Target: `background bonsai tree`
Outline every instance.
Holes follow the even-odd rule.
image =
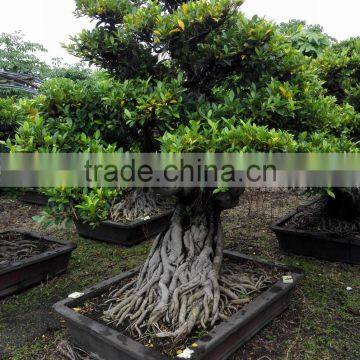
[[[30,98],[36,95],[42,82],[46,79],[56,77],[78,79],[84,79],[89,76],[90,70],[80,65],[73,65],[63,64],[61,59],[54,59],[52,67],[39,59],[38,54],[43,53],[47,51],[42,45],[37,43],[26,41],[22,32],[16,32],[11,34],[5,33],[0,34],[0,140],[5,141],[7,138],[14,137],[15,131],[26,119],[27,116],[34,116],[35,110]],[[2,145],[2,151],[7,149]]]
[[[7,151],[6,146],[4,146],[4,141],[9,138],[13,137],[17,128],[33,113],[33,109],[31,107],[31,101],[25,97],[26,98],[18,98],[14,96],[7,96],[1,97],[1,94],[5,95],[16,94],[35,94],[39,85],[33,77],[0,70],[0,139],[3,143],[0,146],[1,151]]]
[[[356,112],[355,117],[357,120],[360,116],[360,38],[353,38],[348,40],[336,43],[326,50],[319,59],[315,60],[313,66],[319,72],[319,76],[324,82],[324,86],[327,90],[328,94],[335,97],[338,103],[348,107],[352,106]],[[346,188],[337,188],[333,190],[333,196],[327,197],[329,215],[341,219],[359,222],[360,208],[360,190],[355,188],[350,189]],[[353,132],[353,136],[357,142],[360,140],[360,127],[356,127]]]
[[[280,33],[273,24],[259,18],[247,19],[239,12],[242,1],[233,0],[165,1],[77,0],[77,15],[92,17],[96,22],[94,29],[84,31],[74,38],[69,50],[74,54],[107,70],[121,82],[146,78],[150,83],[167,82],[183,74],[183,107],[180,115],[171,128],[159,127],[163,120],[155,113],[144,135],[144,141],[156,144],[157,137],[162,151],[187,152],[235,152],[272,151],[276,152],[337,151],[356,151],[355,145],[346,138],[352,136],[358,125],[353,108],[338,105],[333,97],[328,97],[315,71],[309,66],[311,60],[295,49],[288,37]],[[114,305],[105,313],[105,318],[119,326],[124,325],[140,336],[144,333],[176,339],[188,336],[193,330],[201,328],[208,329],[231,313],[231,302],[242,302],[235,289],[242,285],[239,278],[235,279],[222,269],[223,239],[220,217],[221,211],[236,204],[241,189],[218,194],[211,189],[175,189],[179,201],[169,228],[158,236],[148,257],[137,278],[115,293]]]
[[[65,152],[140,151],[151,152],[159,149],[159,144],[155,140],[157,134],[175,126],[179,120],[183,105],[182,95],[184,91],[182,84],[183,80],[181,76],[164,81],[155,81],[136,79],[121,82],[111,79],[105,72],[96,72],[84,80],[74,80],[66,78],[58,78],[45,81],[39,90],[39,95],[27,101],[30,112],[14,136],[4,144],[13,152]],[[44,224],[58,223],[75,215],[79,220],[95,225],[102,220],[127,221],[146,216],[163,209],[158,209],[157,197],[148,191],[124,191],[120,189],[114,192],[103,189],[47,189],[46,193],[51,196],[51,206],[40,219]]]
[[[5,140],[14,136],[17,129],[28,117],[31,113],[31,107],[26,99],[19,101],[13,98],[0,98],[0,140],[6,141]],[[4,151],[5,149],[4,144],[0,146],[1,150]]]

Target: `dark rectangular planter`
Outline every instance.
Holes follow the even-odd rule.
[[[59,247],[23,260],[12,263],[7,267],[0,270],[0,299],[4,298],[8,296],[22,291],[50,278],[53,278],[66,272],[72,251],[77,247],[68,243],[64,243],[38,234],[25,231],[16,230],[15,233],[21,233],[31,238],[49,242],[59,244]],[[9,232],[7,231],[3,231],[0,233]]]
[[[74,220],[79,235],[84,237],[105,242],[113,243],[128,247],[136,245],[162,232],[169,223],[173,213],[172,211],[163,214],[154,216],[147,220],[138,220],[128,224],[117,223],[112,221],[101,222],[99,226],[92,228],[89,224],[85,224],[78,220]]]
[[[197,341],[198,347],[194,348],[195,352],[190,359],[222,360],[226,359],[253,336],[287,308],[290,302],[292,291],[304,274],[300,270],[269,262],[237,253],[226,251],[224,256],[240,262],[253,261],[290,272],[293,278],[293,283],[289,284],[279,281],[238,312],[212,330],[205,336]],[[88,352],[104,360],[120,359],[125,360],[142,360],[147,359],[166,360],[170,358],[152,349],[148,348],[117,331],[103,324],[76,312],[71,309],[80,306],[87,300],[98,296],[123,280],[134,275],[138,270],[134,270],[122,274],[84,291],[83,295],[77,299],[66,299],[54,305],[54,310],[64,318],[70,331],[71,336],[74,342]]]
[[[33,190],[29,190],[19,196],[19,200],[26,203],[31,204],[43,206],[48,206],[49,196],[45,195]]]
[[[350,236],[345,237],[333,232],[325,232],[305,230],[293,229],[286,228],[284,225],[294,216],[300,212],[298,210],[282,218],[270,227],[276,233],[280,248],[286,252],[305,256],[352,264],[360,264],[360,237]],[[310,205],[311,203],[306,204]]]

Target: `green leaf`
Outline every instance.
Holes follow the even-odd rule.
[[[327,195],[330,196],[330,197],[335,199],[336,197],[334,193],[331,189],[327,188],[326,191]]]

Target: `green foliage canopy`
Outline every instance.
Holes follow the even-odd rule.
[[[86,151],[94,140],[106,149],[107,144],[114,144],[113,152],[121,148],[126,151],[215,152],[251,152],[255,151],[290,152],[307,152],[358,151],[352,140],[359,128],[359,116],[351,105],[338,103],[334,97],[329,97],[316,68],[311,65],[313,60],[297,49],[288,35],[283,33],[273,24],[257,17],[248,19],[240,12],[241,0],[162,1],[88,0],[76,0],[78,16],[88,16],[96,21],[95,27],[74,37],[69,49],[71,53],[108,71],[115,79],[110,79],[102,74],[80,82],[67,79],[49,81],[41,88],[41,94],[35,101],[38,114],[36,121],[23,123],[15,140],[8,145],[14,152],[28,149],[44,151]],[[82,137],[72,143],[64,140],[64,135]],[[49,140],[50,146],[43,142]]]
[[[84,31],[73,38],[73,44],[68,48],[72,53],[108,70],[121,81],[137,78],[150,78],[154,81],[173,78],[183,71],[186,105],[181,121],[184,126],[190,121],[206,121],[209,113],[212,121],[234,117],[238,118],[238,127],[249,121],[255,124],[285,131],[295,134],[320,130],[325,133],[340,135],[345,131],[352,136],[359,123],[359,119],[351,106],[336,104],[335,99],[327,96],[316,71],[310,65],[312,61],[295,48],[290,37],[280,32],[272,23],[256,17],[248,19],[240,12],[241,0],[205,1],[147,1],[77,0],[77,15],[91,17],[97,21],[94,29]],[[315,32],[322,32],[318,29],[308,28]]]
[[[127,151],[155,151],[159,149],[159,144],[155,142],[157,135],[177,126],[183,111],[183,95],[182,76],[168,81],[155,81],[136,79],[119,82],[108,78],[106,74],[99,72],[85,80],[79,81],[63,78],[47,80],[39,90],[39,95],[31,101],[37,116],[37,121],[27,121],[19,130],[15,142],[9,142],[9,146],[15,151],[22,151],[51,150],[48,146],[47,141],[55,141],[57,150],[67,152],[75,152],[79,150],[73,143],[66,140],[73,137],[84,136],[91,138],[98,138],[106,144],[112,144]]]
[[[287,23],[281,23],[279,26],[279,30],[290,38],[293,46],[307,56],[315,58],[319,57],[335,40],[328,35],[324,33],[323,28],[319,25],[307,25],[305,21],[296,20],[292,20]]]
[[[40,44],[33,42],[26,41],[23,34],[18,31],[11,34],[5,33],[0,33],[0,69],[16,73],[31,75],[35,77],[40,77],[43,72],[47,67],[46,63],[38,59],[37,53],[44,53],[48,51]]]
[[[353,38],[334,45],[330,48],[314,63],[314,67],[318,69],[320,78],[324,80],[324,85],[330,95],[335,96],[339,103],[342,104],[347,103],[353,106],[357,112],[360,112],[360,38]]]

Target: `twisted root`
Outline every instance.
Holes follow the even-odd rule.
[[[183,206],[178,205],[170,226],[168,230],[158,236],[146,261],[137,278],[112,293],[108,302],[110,306],[108,310],[104,312],[104,320],[116,326],[126,324],[141,337],[150,330],[158,337],[163,337],[179,339],[187,336],[196,328],[209,329],[218,321],[227,319],[237,306],[245,304],[249,301],[249,294],[262,288],[268,280],[265,276],[252,278],[246,275],[240,277],[231,267],[224,269],[220,275],[223,256],[223,237],[219,214],[211,209],[203,211],[201,215],[192,213],[190,217]]]
[[[32,256],[39,254],[44,250],[38,243],[24,238],[22,234],[7,233],[9,234],[4,234],[0,240],[0,267],[4,267],[12,262],[25,259]]]

